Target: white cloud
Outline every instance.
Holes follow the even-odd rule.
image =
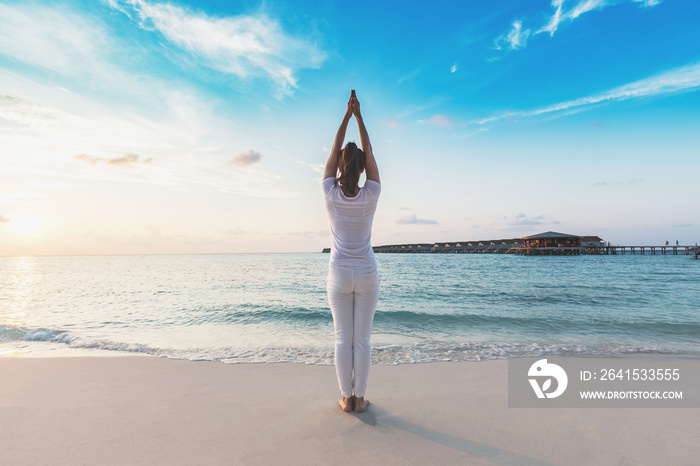
[[[249,150],[249,151],[242,153],[236,155],[236,156],[228,163],[232,165],[243,166],[251,165],[258,162],[262,159],[262,154],[253,150]]]
[[[525,26],[523,22],[534,23],[529,25],[535,30],[534,34],[547,33],[552,37],[562,24],[573,22],[584,14],[595,10],[599,10],[628,1],[629,0],[552,0],[551,5],[554,10],[551,14],[547,14],[544,24],[536,26],[542,14],[536,16],[537,20],[532,17],[521,20],[514,21],[508,33],[500,36],[495,41],[495,47],[498,51],[503,49],[514,50],[525,47],[531,30]],[[632,2],[641,4],[642,7],[651,7],[660,4],[662,0],[631,0]]]
[[[538,29],[537,33],[544,32],[549,32],[551,37],[553,36],[558,27],[561,17],[562,7],[564,0],[553,0],[551,5],[555,8],[555,12],[550,19],[548,24],[539,30]]]
[[[214,113],[219,98],[208,97],[182,81],[167,81],[149,74],[150,68],[140,68],[137,75],[127,69],[135,63],[125,63],[124,58],[135,54],[131,43],[111,34],[100,18],[59,6],[46,7],[20,3],[9,5],[0,4],[0,55],[6,55],[31,66],[50,70],[55,73],[43,73],[41,78],[5,68],[0,74],[0,133],[3,174],[14,179],[28,179],[43,186],[62,184],[83,186],[86,181],[103,180],[145,183],[185,190],[191,183],[211,186],[225,192],[261,197],[290,197],[296,195],[279,187],[279,176],[252,167],[243,173],[224,172],[221,167],[246,137],[237,132],[235,123]],[[82,161],[90,163],[95,169],[76,163],[75,154],[84,154]],[[109,170],[120,165],[131,170]],[[119,61],[115,61],[113,51],[119,51]],[[127,154],[139,154],[136,158]]]
[[[508,33],[498,37],[495,41],[495,48],[498,50],[502,50],[505,45],[508,50],[515,50],[526,46],[528,38],[530,34],[530,29],[523,29],[521,20],[514,20]]]
[[[437,225],[439,223],[435,220],[431,219],[426,219],[418,218],[416,214],[411,214],[404,217],[400,218],[396,220],[396,224],[408,225],[421,224]]]
[[[577,4],[564,16],[568,19],[572,20],[577,18],[583,14],[593,10],[598,10],[602,9],[612,3],[606,0],[582,0]]]
[[[506,120],[517,120],[551,114],[566,114],[583,111],[600,104],[681,92],[693,90],[700,87],[700,62],[664,72],[654,76],[614,88],[606,92],[559,103],[537,109],[525,111],[515,111],[507,112],[491,117],[472,122],[479,125],[489,124]]]
[[[100,53],[105,41],[104,33],[95,21],[62,8],[34,5],[10,5],[0,4],[0,54],[10,56],[22,62],[67,75],[78,75],[95,68],[100,59]]]
[[[131,7],[140,18],[142,27],[158,31],[171,43],[199,58],[202,65],[215,70],[243,78],[260,77],[271,79],[277,86],[280,97],[290,94],[297,85],[296,71],[302,68],[318,68],[325,59],[325,54],[314,44],[305,39],[295,37],[285,32],[277,21],[264,15],[245,15],[219,18],[193,12],[168,3],[151,3],[141,0],[134,0],[118,3],[114,0],[109,3],[122,12]]]
[[[619,3],[622,0],[579,0],[574,6],[567,10],[563,9],[565,0],[552,0],[551,6],[554,7],[554,12],[548,20],[546,24],[536,31],[536,34],[548,32],[552,37],[557,30],[560,24],[564,22],[570,22],[576,19],[585,13],[595,10],[601,10],[606,7],[613,4]]]
[[[510,225],[540,225],[544,224],[544,215],[540,215],[535,217],[529,218],[525,213],[519,213],[511,220],[509,222]]]
[[[185,190],[191,184],[209,185],[225,192],[260,197],[291,197],[296,194],[279,188],[279,177],[255,168],[233,172],[220,169],[234,147],[239,145],[238,135],[231,131],[231,122],[215,117],[207,100],[195,94],[171,89],[166,85],[159,86],[158,97],[147,102],[164,117],[158,119],[133,112],[126,113],[98,102],[75,95],[68,96],[66,101],[54,101],[47,87],[30,79],[23,79],[21,85],[6,80],[7,76],[0,75],[0,89],[6,83],[24,97],[33,94],[38,101],[34,102],[11,96],[0,97],[0,134],[3,140],[3,153],[18,155],[6,161],[12,165],[3,164],[3,170],[18,179],[27,174],[33,179],[40,176],[45,184],[59,179],[80,183],[84,180],[120,181],[144,183]],[[100,169],[87,170],[84,164],[71,163],[68,167],[65,162],[74,158],[74,154],[85,154],[80,160]],[[130,170],[108,170],[119,166],[129,166]]]

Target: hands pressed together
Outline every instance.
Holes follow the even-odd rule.
[[[353,115],[357,118],[361,117],[359,100],[357,98],[354,90],[352,90],[350,98],[348,102],[348,105],[346,113],[347,116]]]
[[[356,119],[360,136],[362,149],[366,155],[366,165],[365,172],[368,180],[374,181],[380,183],[379,173],[367,130],[360,112],[360,103],[353,89],[348,103],[346,112],[336,134],[334,141],[324,172],[324,179],[336,176],[338,168],[338,158],[342,149],[348,123],[353,114]]]

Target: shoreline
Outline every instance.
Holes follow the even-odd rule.
[[[579,347],[575,345],[547,344],[530,344],[460,343],[425,341],[406,344],[372,344],[372,366],[389,366],[436,363],[480,362],[506,360],[513,358],[535,358],[544,357],[666,359],[664,358],[700,359],[700,350],[625,346],[614,348],[606,347]],[[104,341],[107,347],[101,347],[91,339],[86,346],[65,345],[50,341],[32,341],[22,346],[0,346],[0,358],[41,359],[74,358],[150,357],[197,362],[220,362],[228,365],[247,364],[265,364],[288,363],[306,365],[333,366],[333,346],[317,347],[313,355],[308,352],[309,348],[268,347],[240,350],[249,354],[243,357],[235,353],[225,356],[216,356],[201,352],[192,353],[185,351],[176,352],[132,344]],[[265,354],[268,359],[254,359],[257,354]],[[132,347],[136,349],[112,349],[114,347],[121,348]],[[298,354],[303,349],[307,352]]]
[[[25,464],[290,464],[457,464],[690,464],[700,455],[696,408],[564,408],[524,409],[508,408],[507,360],[472,362],[443,362],[372,366],[367,397],[372,403],[367,413],[345,414],[337,408],[338,390],[333,366],[302,364],[222,364],[157,357],[125,356],[117,357],[1,358],[0,371],[3,377],[0,411],[2,417],[0,463]],[[348,445],[362,445],[362,449],[348,449]]]
[[[260,364],[285,362],[314,365],[333,365],[333,351],[332,340],[325,345],[301,346],[264,346],[248,348],[203,348],[198,350],[158,348],[134,343],[76,337],[41,329],[43,339],[36,338],[28,329],[20,329],[32,338],[19,340],[0,341],[0,358],[16,358],[133,357],[148,356],[178,360],[221,362],[227,364]],[[390,366],[423,363],[448,362],[477,362],[515,358],[562,357],[627,358],[677,358],[700,359],[700,350],[694,348],[650,346],[596,344],[585,345],[556,343],[488,342],[468,342],[424,340],[401,343],[372,342],[372,364]]]

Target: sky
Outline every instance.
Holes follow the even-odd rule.
[[[686,0],[347,1],[199,1],[103,0],[46,2],[0,1],[0,255],[144,254],[320,251],[331,243],[321,187],[322,172],[351,90],[356,89],[380,171],[383,189],[374,222],[373,245],[514,238],[552,230],[577,235],[595,235],[619,245],[694,244],[700,240],[698,164],[700,149],[700,1]],[[346,140],[360,142],[355,120],[351,120]]]

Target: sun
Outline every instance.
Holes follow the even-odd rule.
[[[11,223],[14,233],[19,236],[28,237],[35,236],[41,233],[41,228],[45,223],[44,218],[33,216],[13,216],[10,223]]]

